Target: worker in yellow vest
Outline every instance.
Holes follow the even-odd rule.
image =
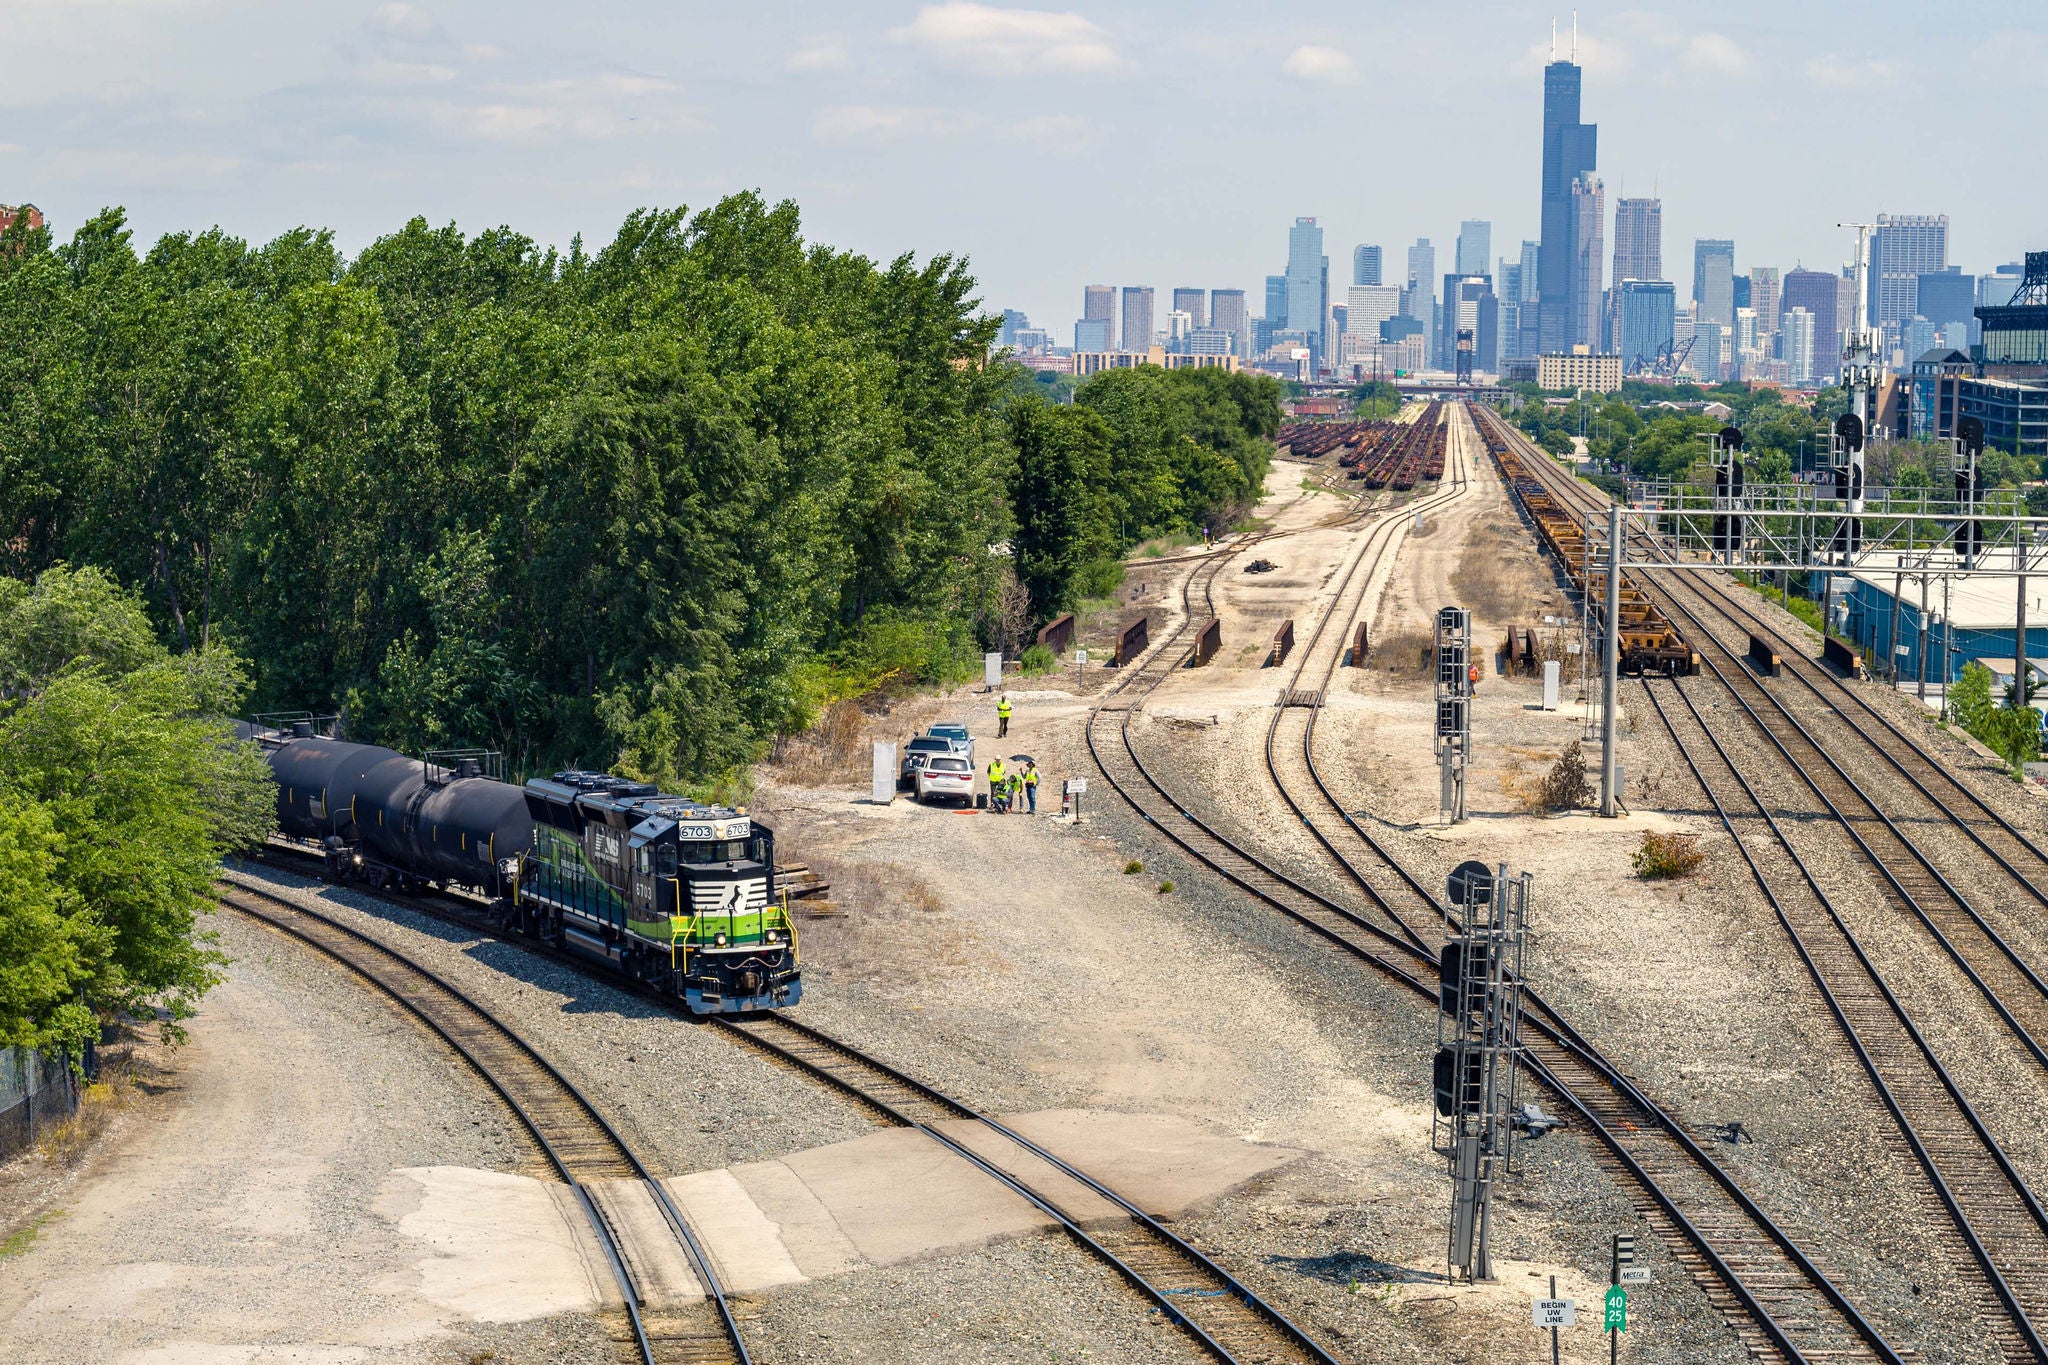
[[[1028,803],[1028,814],[1036,815],[1036,794],[1040,779],[1040,775],[1034,761],[1028,759],[1024,764],[1022,777],[1025,795]]]
[[[997,715],[999,723],[998,739],[1006,737],[1012,712],[1011,703],[1006,693],[1000,697],[997,709]]]
[[[987,768],[987,777],[989,789],[989,799],[991,808],[999,813],[1004,812],[1007,807],[1007,784],[1005,767],[1000,757],[991,760]]]

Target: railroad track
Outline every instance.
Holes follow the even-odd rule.
[[[1756,1360],[1901,1360],[1809,1255],[1752,1200],[1693,1138],[1531,991],[1525,998],[1527,1062],[1533,1074],[1600,1139],[1595,1154]],[[1293,795],[1300,785],[1279,772],[1275,738],[1281,715],[1268,731],[1269,772],[1289,806],[1370,903],[1364,911],[1347,907],[1307,886],[1193,814],[1144,763],[1130,734],[1130,719],[1143,697],[1090,715],[1087,743],[1105,777],[1140,816],[1195,860],[1309,930],[1350,962],[1365,962],[1437,1009],[1438,973],[1432,940],[1443,915],[1432,895],[1336,803],[1313,764],[1312,720],[1328,681],[1325,675],[1302,736],[1302,758],[1320,800],[1373,850],[1380,862],[1371,872],[1354,865]],[[1351,591],[1358,570],[1392,543],[1390,537],[1360,547],[1311,641],[1319,643],[1338,609],[1361,610],[1371,574]],[[1177,663],[1129,679],[1149,694],[1186,658],[1167,640],[1158,651]],[[1198,594],[1212,615],[1213,570],[1206,579],[1192,574],[1182,585],[1188,621]],[[1311,648],[1296,671],[1336,660]],[[1461,483],[1437,498],[1458,497]],[[1419,499],[1414,509],[1442,504]]]
[[[1030,1202],[1119,1275],[1223,1365],[1339,1365],[1335,1357],[1265,1300],[1114,1190],[966,1103],[944,1094],[848,1043],[781,1014],[710,1019],[722,1032],[844,1093],[892,1124],[918,1129]],[[582,972],[588,965],[569,953],[503,935],[471,898],[442,892],[439,900],[352,889],[505,941]],[[378,941],[311,912],[300,912],[320,921],[327,931],[361,941],[364,954],[391,953]],[[605,976],[607,984],[657,1003],[670,1013],[681,1013],[672,998]],[[241,892],[296,910],[296,904],[235,881],[225,903]],[[741,1356],[657,1355],[660,1362],[747,1360]],[[659,1351],[662,1335],[650,1331],[649,1339]]]
[[[919,1130],[1015,1191],[1062,1226],[1068,1235],[1110,1266],[1220,1362],[1336,1365],[1335,1358],[1270,1304],[1123,1196],[998,1121],[783,1013],[716,1020],[721,1028],[841,1090],[899,1125]]]
[[[1978,1291],[1999,1349],[2007,1360],[2048,1361],[2041,1325],[2048,1322],[2048,1214],[1863,947],[1763,798],[1699,713],[1684,683],[1671,688],[1692,721],[1687,735],[1647,680],[1642,688],[1735,842],[1950,1220],[1959,1271],[1981,1277]],[[1708,671],[1797,778],[1821,801],[1832,821],[1879,878],[1883,897],[1918,920],[1971,981],[2003,1024],[2045,1066],[2048,1011],[2037,977],[1884,811],[1673,588],[1674,573],[1643,570],[1644,585],[1693,626],[1690,638]],[[1589,514],[1603,509],[1604,500],[1543,460],[1526,460],[1554,496]],[[1763,823],[1786,861],[1769,876],[1737,825],[1737,818]],[[1706,765],[1689,735],[1696,726],[1720,762]],[[1678,587],[1706,597],[1700,574],[1688,574]]]
[[[750,1358],[715,1270],[692,1229],[668,1193],[594,1104],[510,1026],[442,977],[372,937],[290,900],[236,880],[215,886],[219,903],[308,945],[348,967],[397,1002],[467,1061],[513,1112],[560,1179],[571,1186],[613,1273],[642,1365],[746,1365]],[[662,1279],[646,1248],[622,1229],[647,1222],[638,1200],[645,1200],[685,1255],[701,1297],[652,1302],[646,1288]]]
[[[2047,1245],[2040,1207],[1868,956],[1839,910],[1684,688],[1646,684],[1642,689],[1742,855],[1746,865],[1812,975],[1825,1003],[1922,1168],[1952,1225],[1946,1229],[1934,1221],[1953,1262],[1978,1264],[1982,1276],[1973,1282],[1978,1311],[2007,1361],[2043,1359],[2042,1342],[2030,1319],[2048,1299]],[[1762,824],[1797,877],[1768,875],[1737,822]],[[1658,694],[1667,689],[1682,707],[1683,723]]]

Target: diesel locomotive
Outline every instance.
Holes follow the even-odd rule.
[[[573,770],[514,786],[485,771],[490,755],[457,750],[420,758],[320,735],[308,719],[238,725],[240,735],[260,745],[277,780],[280,833],[320,848],[329,876],[404,891],[428,886],[469,888],[491,898],[505,928],[590,957],[682,999],[696,1013],[733,1013],[791,1006],[801,998],[801,973],[795,924],[775,885],[773,832],[740,809],[710,806],[621,778]]]

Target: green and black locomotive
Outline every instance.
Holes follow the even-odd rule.
[[[472,751],[415,757],[318,735],[307,720],[243,726],[240,733],[260,743],[279,784],[280,832],[320,847],[330,876],[401,890],[461,885],[492,897],[507,928],[588,956],[680,997],[698,1013],[731,1013],[793,1006],[802,996],[800,961],[794,922],[775,884],[773,832],[742,809],[709,806],[620,778],[571,770],[515,787],[486,772],[491,756]]]

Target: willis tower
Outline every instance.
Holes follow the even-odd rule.
[[[1600,197],[1595,176],[1597,126],[1580,122],[1581,70],[1575,61],[1553,60],[1544,69],[1541,235],[1538,261],[1539,345],[1542,352],[1569,352],[1573,345],[1597,343],[1598,280],[1586,280],[1587,260],[1579,239],[1589,227],[1597,237],[1599,226],[1578,221],[1588,211],[1599,214]],[[1581,317],[1587,297],[1595,299],[1591,317]],[[1600,259],[1595,248],[1592,269],[1597,273]]]

